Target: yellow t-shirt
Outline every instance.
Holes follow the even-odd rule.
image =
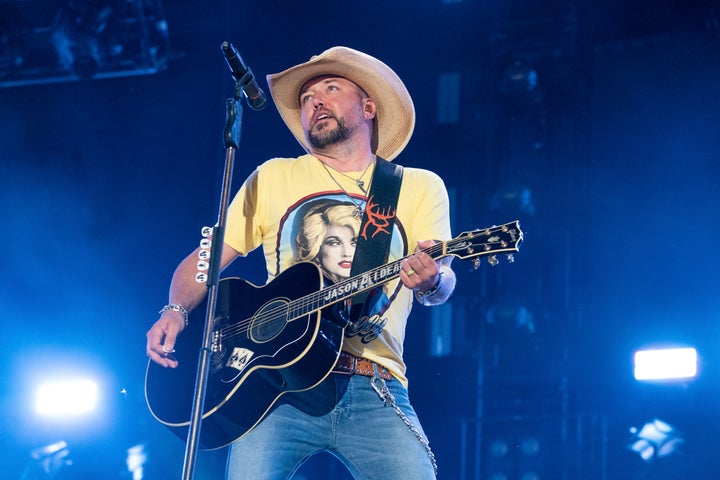
[[[336,282],[348,277],[351,260],[345,257],[355,248],[348,248],[348,237],[360,235],[360,217],[352,214],[357,210],[364,210],[367,199],[354,180],[361,176],[367,187],[373,174],[374,166],[366,173],[328,171],[318,159],[308,154],[295,158],[276,158],[263,163],[246,180],[229,207],[224,241],[243,255],[262,245],[270,281],[287,268],[300,261],[314,261],[327,276]],[[427,170],[405,167],[396,212],[377,211],[379,220],[396,213],[388,263],[413,253],[419,240],[447,240],[451,238],[448,195],[441,177]],[[343,350],[372,360],[388,369],[406,386],[405,367],[402,355],[406,324],[413,302],[413,292],[402,286],[397,278],[383,283],[383,294],[364,320],[346,328]],[[328,228],[330,224],[339,226],[334,229]]]

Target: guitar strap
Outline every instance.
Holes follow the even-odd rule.
[[[350,275],[352,277],[368,271],[373,268],[387,263],[396,215],[396,210],[403,173],[403,167],[378,157],[373,175],[366,205],[357,242]],[[357,320],[363,312],[368,296],[376,289],[371,289],[360,293],[352,297],[352,308],[350,316],[351,320]]]

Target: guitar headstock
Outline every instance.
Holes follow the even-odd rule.
[[[519,246],[523,239],[523,233],[519,225],[520,221],[516,220],[503,225],[463,232],[458,236],[443,243],[443,256],[453,255],[462,259],[475,258],[475,267],[479,266],[481,256],[488,256],[488,262],[492,265],[498,264],[497,254],[505,253],[509,261],[513,262],[513,253],[519,251]]]

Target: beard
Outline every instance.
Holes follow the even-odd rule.
[[[322,129],[318,132],[309,131],[307,135],[308,143],[315,149],[322,149],[331,145],[337,144],[349,139],[351,134],[351,130],[345,124],[344,120],[336,118],[337,126],[333,129],[328,128]]]

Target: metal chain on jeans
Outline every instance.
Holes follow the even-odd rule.
[[[435,457],[430,447],[428,440],[408,418],[397,405],[394,397],[389,390],[385,381],[376,375],[371,380],[371,385],[377,394],[383,401],[386,406],[390,405],[401,419],[424,447],[431,462],[433,467],[434,473],[437,477],[437,465]],[[380,384],[380,388],[376,384],[376,382]]]

